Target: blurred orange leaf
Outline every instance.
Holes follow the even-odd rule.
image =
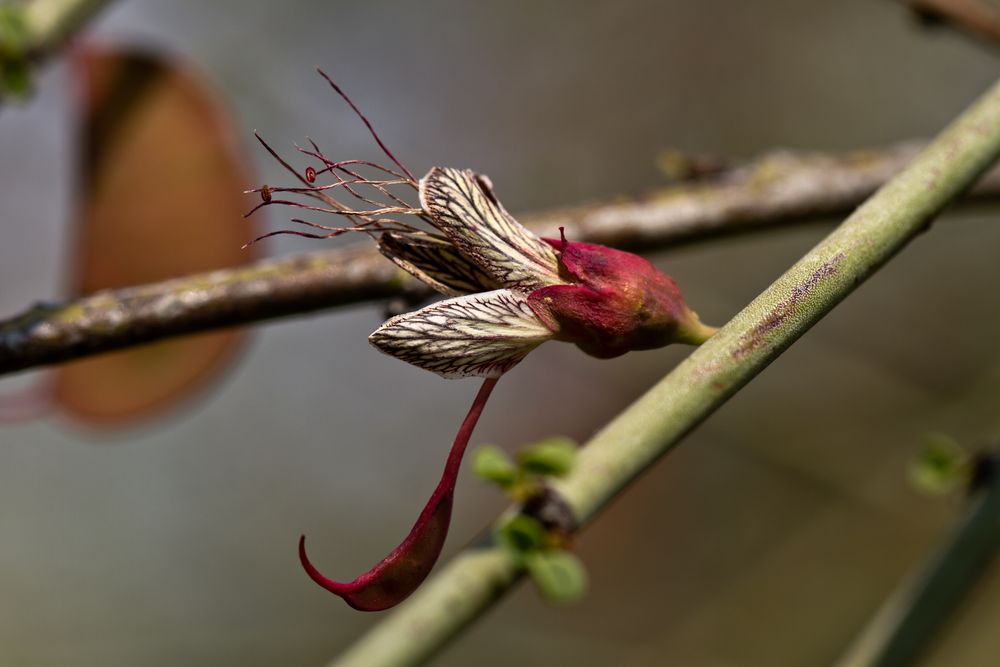
[[[251,181],[232,136],[231,123],[205,84],[175,62],[149,53],[88,47],[75,53],[80,98],[80,164],[78,206],[79,233],[73,248],[71,288],[77,294],[159,280],[247,263],[254,256],[240,247],[255,234],[242,217],[247,202],[241,193]],[[52,386],[54,397],[65,412],[86,423],[110,425],[149,416],[170,406],[217,377],[232,360],[242,336],[240,331],[223,331],[153,344],[67,364],[55,371]]]

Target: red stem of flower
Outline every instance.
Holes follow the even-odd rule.
[[[343,598],[351,607],[363,611],[380,611],[394,606],[410,595],[429,574],[441,552],[449,527],[455,486],[463,457],[473,431],[498,378],[488,378],[483,383],[453,442],[441,479],[408,535],[392,552],[370,570],[350,582],[338,582],[325,577],[309,560],[305,551],[305,535],[300,538],[299,555],[302,565],[312,580],[327,590]]]

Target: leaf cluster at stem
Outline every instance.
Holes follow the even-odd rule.
[[[586,570],[580,560],[567,549],[576,522],[569,511],[562,512],[564,504],[546,484],[546,478],[566,476],[576,463],[577,444],[565,437],[552,437],[524,448],[517,453],[515,461],[496,446],[485,446],[474,454],[473,469],[478,476],[497,485],[520,506],[521,511],[501,519],[493,533],[494,542],[509,552],[529,574],[542,597],[553,604],[565,604],[578,600],[585,594],[587,586]]]

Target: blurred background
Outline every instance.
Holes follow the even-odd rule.
[[[284,151],[311,135],[334,157],[379,157],[364,128],[313,71],[320,65],[347,90],[400,158],[418,175],[434,164],[470,167],[489,175],[506,207],[515,214],[635,193],[663,184],[656,156],[667,147],[744,158],[773,147],[840,150],[931,136],[991,83],[997,72],[995,55],[954,32],[924,32],[896,2],[845,1],[392,3],[121,0],[112,4],[85,32],[89,40],[161,50],[201,72],[232,115],[251,185],[288,182],[276,163],[251,140],[253,128]],[[322,665],[381,617],[357,613],[308,581],[296,561],[295,539],[305,532],[314,561],[329,575],[348,580],[371,565],[403,537],[438,477],[447,448],[476,388],[476,381],[447,381],[377,353],[365,340],[383,317],[376,304],[258,326],[227,376],[156,419],[120,429],[94,428],[60,416],[3,426],[0,432],[0,664],[16,666]],[[981,207],[948,214],[808,334],[616,502],[577,542],[591,577],[591,593],[574,607],[551,609],[524,585],[437,659],[436,665],[685,665],[697,667],[828,665],[842,652],[883,598],[950,527],[961,504],[917,495],[907,483],[906,469],[926,431],[944,431],[974,447],[998,435],[1000,317],[992,301],[999,280],[997,211]],[[56,57],[39,77],[35,97],[0,112],[0,318],[68,292],[78,233],[77,124],[72,69]],[[685,357],[689,348],[671,348],[598,362],[567,345],[545,345],[501,382],[473,440],[512,448],[556,433],[583,440]],[[699,244],[656,255],[706,322],[722,324],[822,237],[836,221]],[[990,572],[921,664],[954,667],[991,665],[1000,647],[1000,572]],[[465,471],[444,560],[473,538],[506,504],[500,494]],[[278,239],[263,246],[267,255],[318,250],[323,242]],[[4,394],[37,385],[45,376],[33,372],[0,381]],[[283,227],[289,212],[272,208],[257,215],[264,229]]]

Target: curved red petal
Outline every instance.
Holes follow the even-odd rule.
[[[338,582],[325,577],[306,556],[304,535],[299,540],[299,558],[303,567],[314,582],[343,599],[353,608],[363,611],[380,611],[394,606],[410,595],[429,574],[441,552],[449,527],[455,486],[462,459],[475,426],[498,379],[490,378],[484,381],[454,440],[441,479],[406,538],[394,550],[371,569],[350,582]]]

